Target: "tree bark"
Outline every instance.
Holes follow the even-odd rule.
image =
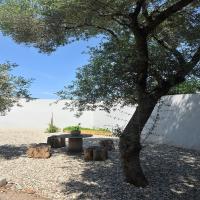
[[[140,152],[142,148],[141,146],[140,139],[141,133],[154,108],[157,102],[158,101],[153,99],[147,98],[149,99],[141,100],[134,114],[127,125],[122,134],[120,138],[120,144],[119,144],[123,169],[126,181],[138,187],[144,187],[148,185],[148,182],[143,172],[140,162]]]

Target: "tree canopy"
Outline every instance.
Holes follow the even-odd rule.
[[[16,65],[8,63],[4,64],[0,64],[0,115],[4,115],[6,112],[10,110],[12,106],[19,102],[20,99],[23,98],[27,99],[27,100],[31,99],[28,89],[30,84],[31,80],[27,80],[24,78],[20,76],[15,76],[11,74],[11,72]]]
[[[199,0],[170,0],[166,1],[148,0],[144,1],[130,0],[76,0],[64,1],[66,0],[17,0],[5,0],[1,2],[0,15],[1,30],[6,34],[10,35],[18,42],[22,42],[33,45],[40,48],[43,51],[48,52],[53,50],[60,45],[64,45],[75,40],[86,39],[101,34],[121,40],[121,38],[127,36],[131,41],[131,36],[133,37],[131,22],[131,15],[137,15],[141,27],[145,27],[145,31],[153,35],[154,31],[165,39],[176,47],[180,45],[181,40],[186,39],[190,45],[194,44],[194,38],[198,39],[198,26],[195,26],[199,16],[198,8],[199,4]],[[181,37],[173,37],[170,41],[166,34],[166,32],[170,34],[179,32]],[[177,13],[178,10],[183,10],[179,13]],[[172,18],[175,13],[176,17],[172,19]],[[190,3],[193,3],[189,6],[186,6]]]
[[[200,40],[199,36],[200,26],[199,22],[200,18],[199,5],[199,1],[185,0],[179,1],[175,0],[165,1],[157,1],[153,0],[143,1],[121,1],[117,0],[113,1],[89,0],[70,1],[58,0],[35,0],[31,1],[25,0],[7,0],[2,3],[0,9],[0,27],[4,34],[9,35],[17,42],[22,42],[37,47],[44,52],[49,53],[58,47],[80,39],[86,39],[96,36],[102,36],[105,38],[99,48],[91,49],[91,62],[77,72],[77,79],[72,87],[67,88],[72,90],[64,90],[60,92],[61,98],[79,99],[79,102],[75,101],[74,105],[79,106],[80,110],[88,107],[89,103],[94,108],[97,102],[104,101],[105,109],[112,107],[115,103],[122,102],[126,105],[138,102],[136,84],[139,72],[138,61],[134,28],[131,22],[133,17],[137,15],[139,26],[144,28],[144,31],[148,33],[149,67],[146,76],[146,87],[149,93],[153,93],[167,78],[169,80],[174,79],[174,75],[182,63],[183,65],[192,58],[199,46]],[[199,75],[199,65],[188,74],[188,76],[195,74],[196,79]],[[190,6],[187,5],[191,2]]]

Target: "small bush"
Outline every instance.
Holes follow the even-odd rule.
[[[53,124],[49,124],[49,126],[46,130],[47,133],[54,133],[59,132],[60,129],[54,125]]]
[[[52,115],[51,120],[49,126],[46,130],[47,133],[55,133],[60,131],[60,129],[54,125],[53,112]]]

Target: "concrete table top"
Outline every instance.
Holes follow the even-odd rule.
[[[82,134],[78,135],[70,134],[62,134],[60,135],[56,135],[54,136],[65,138],[83,138],[92,137],[92,135],[90,134]]]

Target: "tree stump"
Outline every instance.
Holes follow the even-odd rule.
[[[98,147],[100,148],[97,148],[93,149],[93,160],[96,161],[104,161],[108,158],[108,154],[106,149],[104,148]]]
[[[105,161],[108,157],[108,155],[107,150],[98,146],[92,146],[90,147],[89,147],[85,149],[84,150],[84,160],[87,161]]]
[[[30,146],[27,151],[26,153],[29,158],[49,158],[51,155],[51,146],[46,144],[47,143],[41,143],[39,144],[35,144]]]
[[[96,148],[98,148],[98,146],[91,146],[89,147],[84,149],[84,160],[87,161],[93,161],[93,150]]]
[[[66,146],[65,142],[65,138],[64,137],[56,136],[51,136],[47,138],[47,144],[48,144],[53,148],[58,148],[65,147]]]
[[[105,140],[100,141],[100,143],[99,143],[101,147],[107,150],[108,151],[116,150],[115,149],[113,140],[109,139],[107,139]]]
[[[82,152],[83,148],[82,143],[83,145],[83,139],[81,138],[69,138],[68,143],[68,151],[72,153],[78,153]]]
[[[93,148],[91,147],[84,149],[84,160],[87,161],[92,161],[93,159]]]

